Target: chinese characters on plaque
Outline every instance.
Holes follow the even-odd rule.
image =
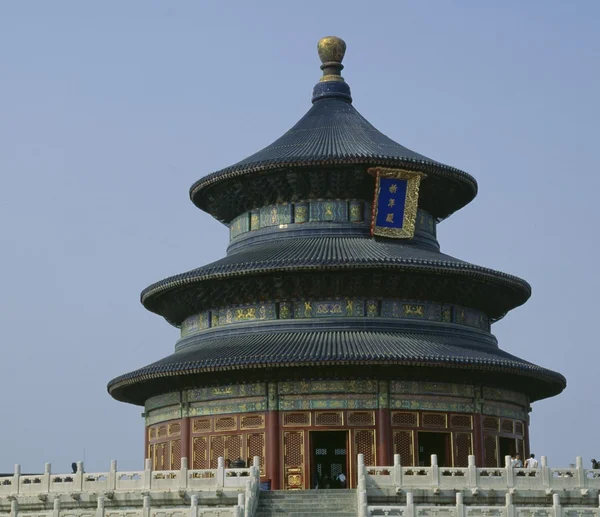
[[[417,211],[419,187],[421,178],[423,174],[404,170],[375,167],[367,171],[376,177],[371,234],[375,236],[382,236],[392,238],[402,238],[407,239],[412,238],[414,234]]]

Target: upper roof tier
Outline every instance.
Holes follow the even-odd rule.
[[[311,109],[286,133],[275,142],[242,161],[200,179],[190,188],[190,196],[195,205],[227,224],[236,216],[246,210],[285,199],[291,201],[304,199],[314,191],[313,187],[323,189],[323,180],[330,169],[339,172],[340,167],[347,169],[348,174],[336,175],[335,181],[326,182],[328,191],[320,194],[330,198],[342,197],[371,198],[373,180],[366,172],[367,167],[384,166],[401,168],[423,172],[427,175],[420,187],[420,206],[442,220],[471,201],[477,193],[477,183],[473,177],[460,170],[438,162],[404,147],[377,130],[353,106],[349,87],[340,74],[346,45],[340,38],[328,37],[319,41],[318,49],[322,64],[323,76],[314,88]],[[309,174],[316,166],[320,167],[319,175]],[[362,181],[356,181],[357,173],[363,171]]]

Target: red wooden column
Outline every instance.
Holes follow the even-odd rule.
[[[389,381],[378,381],[377,404],[378,408],[375,413],[376,435],[376,461],[378,466],[389,466],[393,465],[393,449],[391,427],[391,420],[389,386]]]
[[[377,463],[378,466],[389,466],[393,465],[393,449],[391,437],[391,423],[390,410],[387,408],[376,410],[376,433]]]
[[[529,430],[529,423],[530,419],[528,414],[527,419],[523,421],[524,431],[523,440],[524,438],[524,455],[523,462],[529,457],[531,453]]]
[[[149,458],[149,429],[150,427],[145,425],[145,421],[144,424],[144,431],[145,435],[144,442],[144,454],[143,456],[144,460],[148,458]],[[145,461],[144,464],[145,466]]]
[[[192,469],[193,459],[191,456],[191,451],[190,426],[190,417],[184,417],[181,422],[181,457],[184,458],[184,457],[188,459],[188,465],[190,469]]]
[[[276,381],[267,383],[267,406],[268,410],[266,414],[266,442],[265,453],[266,473],[267,477],[271,482],[271,490],[277,490],[281,489],[281,475],[280,442],[282,439],[279,426],[279,419],[278,390]]]
[[[271,490],[279,490],[281,474],[280,469],[280,449],[279,444],[280,440],[279,431],[279,412],[276,410],[267,411],[266,418],[266,472],[267,476],[271,481]]]
[[[485,463],[485,454],[483,440],[483,432],[481,414],[476,412],[473,416],[473,453],[475,456],[476,465],[479,467],[484,467]]]

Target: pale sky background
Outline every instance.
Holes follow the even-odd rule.
[[[139,291],[162,278],[215,260],[224,255],[229,231],[190,203],[187,190],[197,178],[244,158],[279,137],[309,109],[312,89],[320,75],[316,44],[321,36],[336,34],[347,41],[344,76],[350,84],[356,108],[381,131],[411,149],[473,174],[481,188],[476,200],[437,228],[444,253],[520,276],[533,284],[533,298],[492,328],[503,349],[566,375],[569,387],[560,397],[536,403],[531,418],[532,452],[549,456],[549,464],[566,466],[581,454],[586,462],[600,454],[598,323],[600,319],[597,224],[600,69],[600,1],[517,1],[320,2],[57,1],[21,1],[0,3],[0,208],[1,225],[0,284],[0,473],[21,462],[24,472],[41,471],[48,460],[58,473],[85,454],[87,471],[108,470],[111,459],[118,459],[120,469],[140,469],[143,462],[143,409],[112,400],[105,390],[108,380],[171,353],[179,332],[139,304]]]

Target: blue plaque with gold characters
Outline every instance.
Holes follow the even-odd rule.
[[[371,228],[371,234],[391,238],[409,239],[413,237],[415,229],[420,181],[424,175],[422,173],[388,168],[375,167],[368,169],[368,172],[376,177],[375,192]]]

